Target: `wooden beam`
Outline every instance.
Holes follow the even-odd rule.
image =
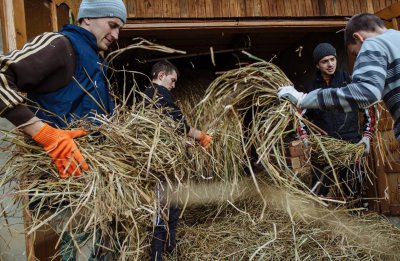
[[[52,30],[53,32],[57,32],[58,30],[58,25],[57,10],[57,6],[55,2],[53,0],[50,4],[51,23]]]
[[[6,53],[17,48],[16,40],[14,19],[13,12],[14,14],[12,0],[0,0],[1,2],[1,17],[2,29],[3,45],[4,53]]]
[[[26,32],[25,21],[24,0],[0,0],[1,8],[1,16],[3,39],[3,46],[4,52],[8,52],[15,49],[20,48],[25,44],[27,39]]]
[[[7,33],[6,28],[6,13],[5,4],[5,0],[0,0],[0,16],[1,30],[2,38],[3,50],[1,51],[8,52],[9,48],[8,47],[8,42],[6,36]]]
[[[149,21],[137,23],[129,22],[125,25],[123,29],[124,31],[131,30],[159,30],[182,29],[200,29],[223,28],[263,28],[267,27],[270,28],[280,28],[284,27],[289,28],[325,28],[336,27],[341,28],[345,26],[347,22],[345,19],[341,19],[333,20],[324,19],[322,20],[303,20],[299,21],[293,20],[263,20],[233,21],[229,21],[185,22],[163,22],[155,21],[153,22]]]
[[[24,0],[13,0],[13,12],[11,13],[14,18],[15,29],[16,43],[16,48],[21,49],[23,46],[27,41],[26,23],[25,16]]]

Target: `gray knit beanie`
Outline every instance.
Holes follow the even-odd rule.
[[[78,21],[83,18],[91,18],[112,17],[116,17],[121,19],[125,24],[127,19],[127,13],[126,8],[122,0],[83,0],[80,6],[77,17]]]
[[[318,64],[320,60],[326,56],[328,56],[332,55],[336,57],[336,50],[331,44],[327,43],[319,43],[315,48],[313,52],[314,63],[317,64]]]

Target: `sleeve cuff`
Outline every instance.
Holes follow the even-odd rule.
[[[24,105],[19,105],[15,107],[6,111],[2,116],[8,120],[17,127],[25,123],[35,116],[33,112],[28,108]]]
[[[300,102],[298,107],[302,108],[313,109],[319,109],[318,98],[318,91],[321,89],[317,89],[313,91],[306,94],[302,100]]]

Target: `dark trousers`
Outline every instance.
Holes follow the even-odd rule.
[[[338,181],[341,183],[344,196],[348,197],[352,197],[356,198],[361,196],[363,180],[362,169],[361,163],[357,162],[356,164],[352,165],[347,168],[334,169],[338,177]],[[318,195],[327,196],[331,187],[332,187],[335,182],[331,168],[329,165],[325,165],[313,164],[312,171],[313,172],[311,188],[315,188],[314,193]],[[318,186],[318,180],[320,183]]]
[[[166,249],[167,253],[171,253],[175,250],[176,244],[176,228],[177,224],[180,214],[180,209],[176,206],[172,206],[169,208],[167,208],[166,215],[168,217],[168,221],[164,220],[162,215],[160,212],[163,210],[159,209],[158,211],[155,224],[153,230],[153,236],[151,244],[151,261],[159,261],[163,260],[163,254]]]

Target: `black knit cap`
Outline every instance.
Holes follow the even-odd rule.
[[[331,44],[327,43],[319,43],[315,48],[313,52],[314,63],[317,64],[318,64],[321,59],[327,56],[328,56],[332,55],[336,57],[336,50]]]

